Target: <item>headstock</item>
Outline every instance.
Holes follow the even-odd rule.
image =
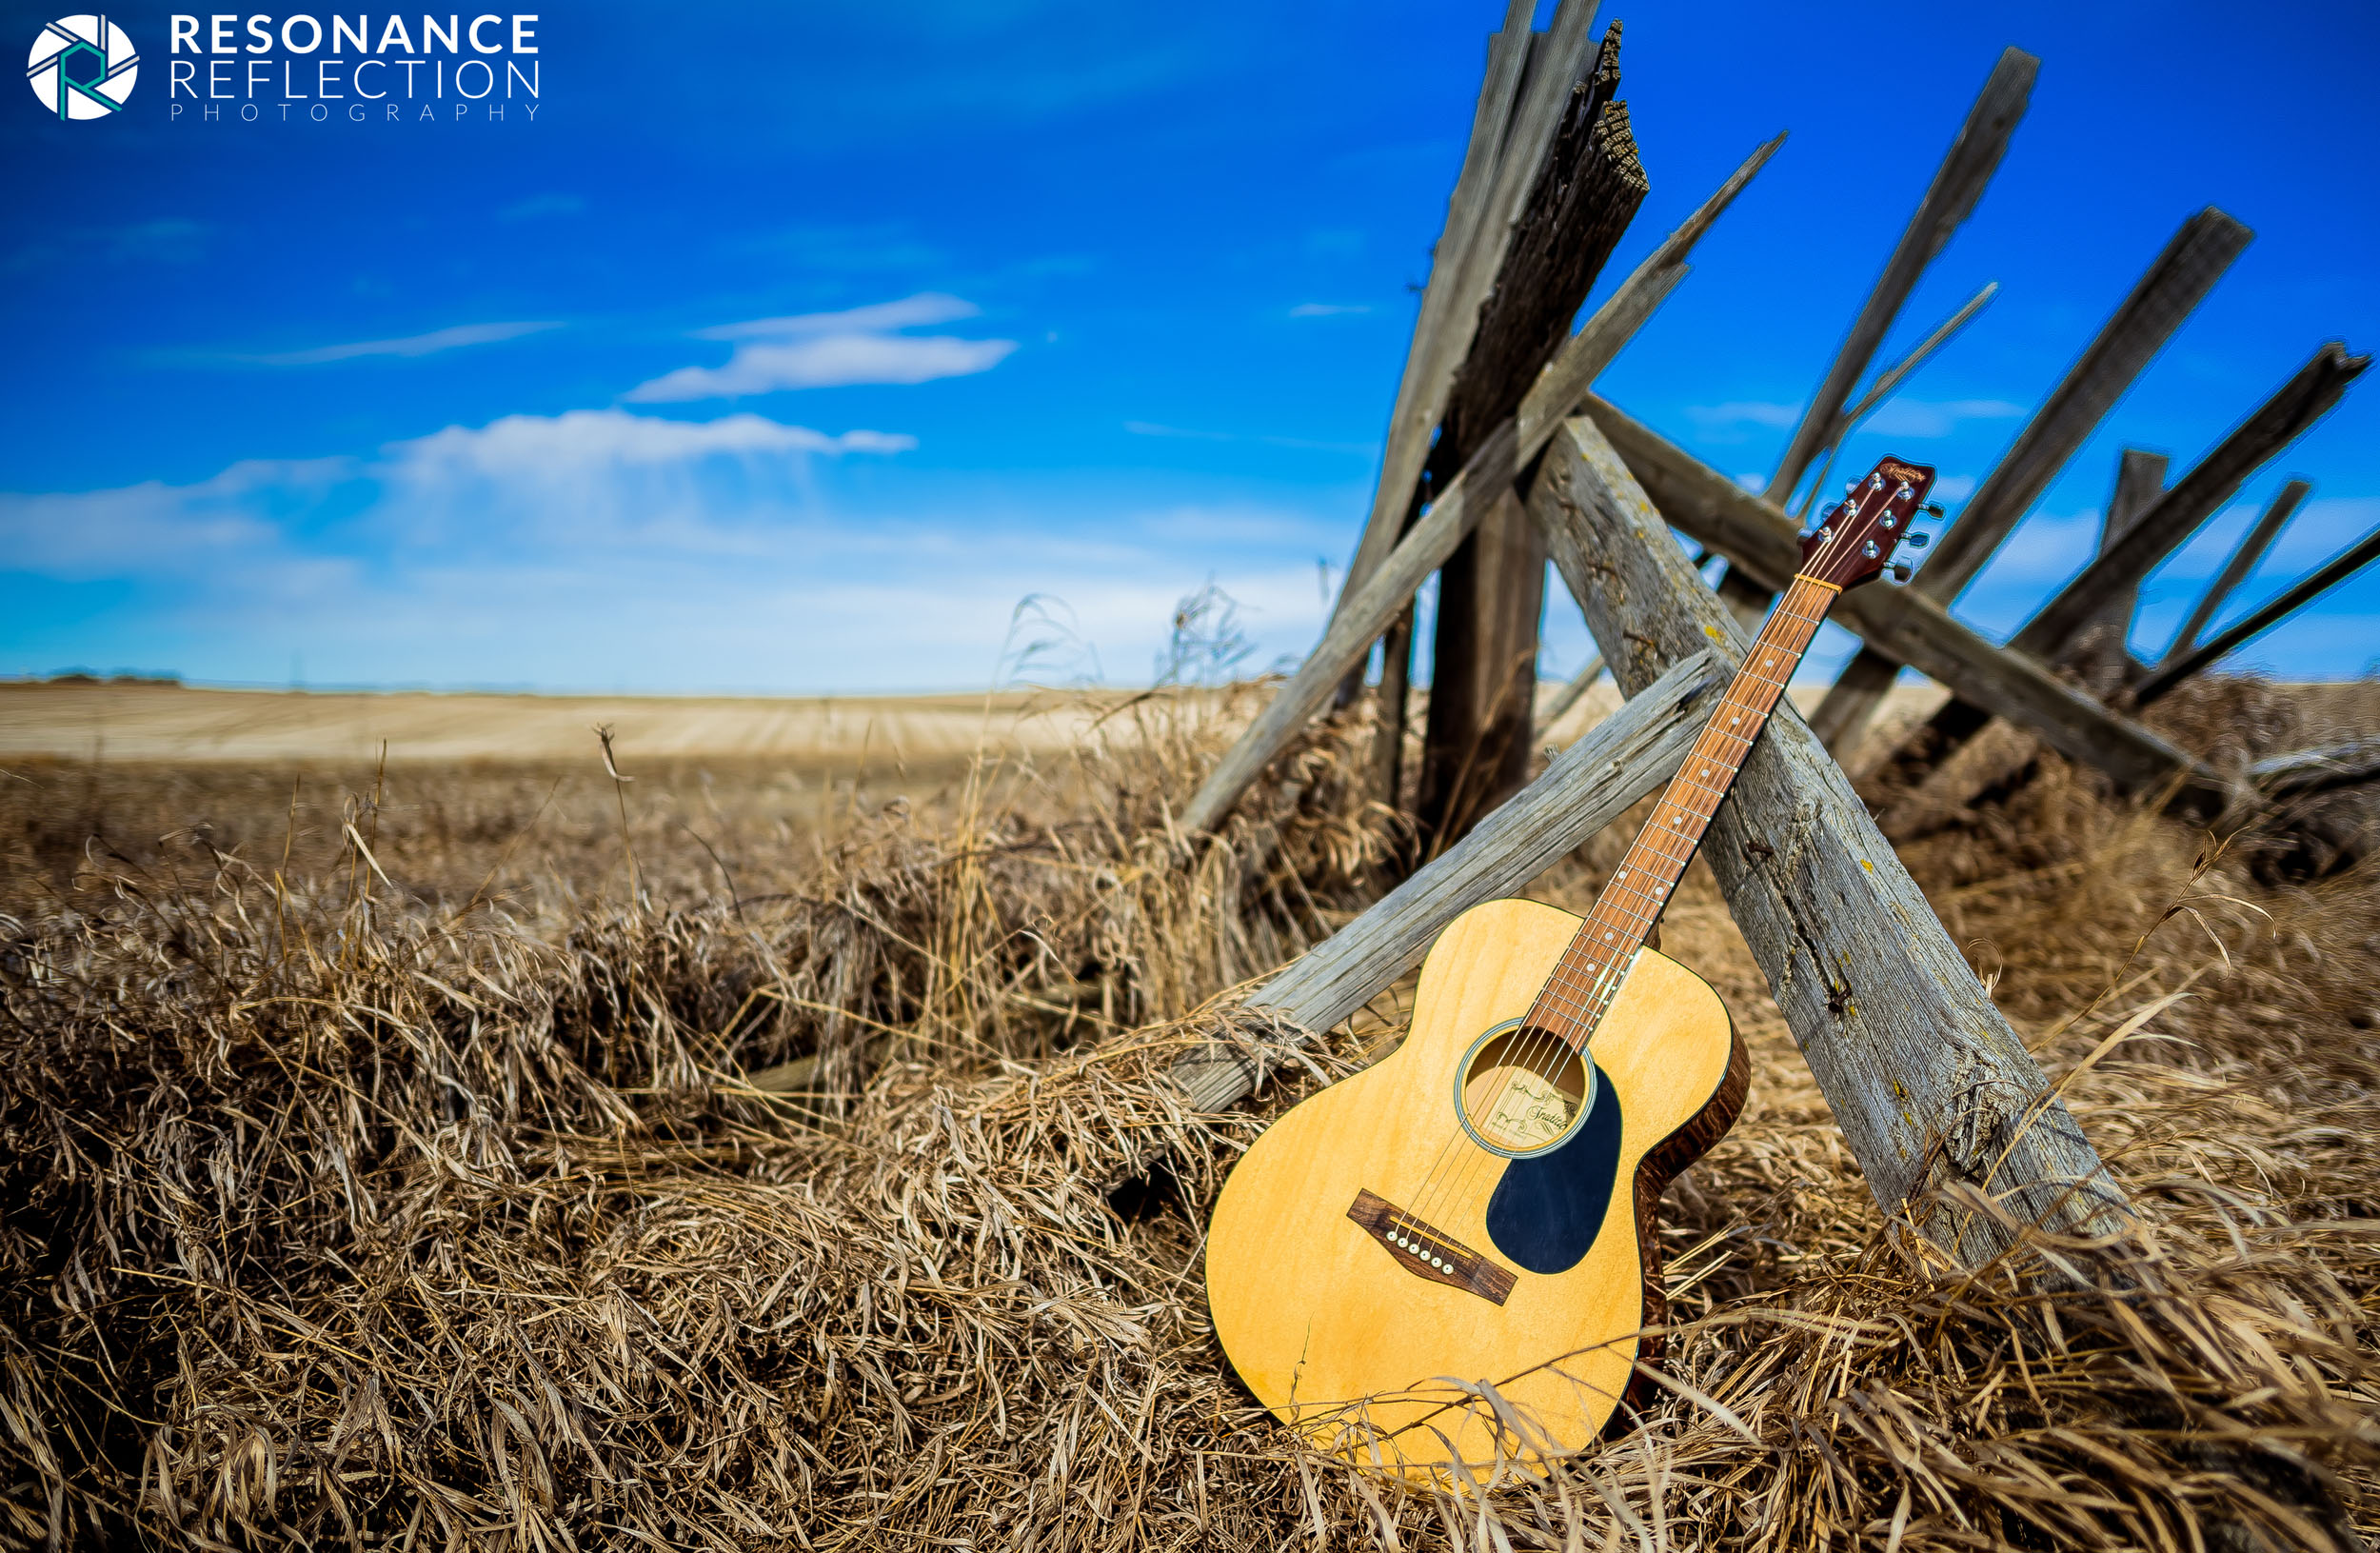
[[[1801,575],[1846,589],[1875,579],[1891,563],[1895,547],[1906,542],[1912,549],[1922,548],[1927,537],[1907,531],[1934,478],[1934,468],[1888,457],[1880,461],[1869,476],[1847,485],[1845,500],[1821,511],[1816,528],[1803,537]],[[1939,506],[1928,506],[1922,510],[1940,517]],[[1908,568],[1899,568],[1904,581]]]

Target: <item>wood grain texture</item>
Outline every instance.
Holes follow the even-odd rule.
[[[1863,643],[1810,716],[1811,727],[1830,754],[1841,762],[1855,747],[1890,689],[1903,666]]]
[[[1713,655],[1696,655],[1678,664],[1557,757],[1537,780],[1357,919],[1269,980],[1247,999],[1251,1006],[1273,1011],[1304,1031],[1325,1030],[1341,1022],[1419,963],[1441,928],[1464,910],[1520,889],[1672,776],[1726,687],[1727,676]],[[1212,1042],[1180,1060],[1170,1072],[1194,1109],[1218,1112],[1254,1092],[1265,1069],[1260,1054]]]
[[[2129,790],[2156,789],[2179,777],[2181,798],[2214,806],[2229,801],[2230,789],[2221,777],[2136,722],[2102,706],[2030,658],[1986,642],[1915,589],[1874,587],[1854,590],[1839,602],[1832,617],[1895,661],[1910,664],[1975,703],[1993,707],[2071,757],[2098,767]],[[1770,588],[1783,586],[1799,563],[1795,526],[1785,514],[1592,393],[1584,400],[1587,413],[1669,523],[1721,553]]]
[[[1881,1205],[1894,1211],[1943,1179],[1964,1180],[1994,1197],[2016,1218],[2097,1234],[2120,1224],[2126,1200],[1972,971],[1835,765],[1790,705],[1774,717],[1711,826],[1701,850]],[[1585,605],[1591,628],[1624,687],[1645,686],[1676,659],[1715,648],[1733,661],[1746,648],[1743,636],[1677,548],[1657,509],[1593,419],[1579,418],[1550,448],[1533,494],[1557,567]],[[2007,1246],[2002,1226],[1984,1217],[1927,1209],[1931,1236],[1971,1266]]]
[[[2192,217],[2178,230],[1944,531],[1914,586],[1945,605],[1955,599],[2035,503],[2116,403],[2252,238],[2252,231],[2211,206]]]
[[[1513,229],[1494,286],[1482,304],[1471,347],[1453,385],[1428,468],[1436,479],[1458,473],[1478,439],[1512,416],[1538,373],[1567,340],[1571,322],[1649,189],[1617,91],[1620,25],[1612,24],[1590,76],[1573,88],[1541,167]],[[1433,673],[1414,809],[1426,848],[1441,848],[1526,783],[1546,561],[1534,527],[1515,497],[1498,500],[1441,567],[1434,627]]]
[[[1526,1009],[1580,920],[1534,902],[1495,901],[1469,910],[1448,926],[1422,969],[1411,1036],[1392,1056],[1299,1105],[1261,1134],[1224,1184],[1207,1241],[1207,1284],[1218,1337],[1257,1397],[1325,1449],[1418,1476],[1458,1455],[1476,1470],[1498,1459],[1496,1416],[1468,1388],[1487,1382],[1528,1422],[1532,1438],[1500,1440],[1505,1459],[1572,1451],[1592,1443],[1631,1387],[1645,1313],[1651,1208],[1661,1182],[1717,1132],[1706,1113],[1736,1069],[1737,1042],[1719,998],[1688,970],[1648,949],[1640,958],[1591,1047],[1621,1112],[1621,1161],[1599,1235],[1581,1262],[1561,1274],[1518,1273],[1504,1304],[1415,1277],[1345,1215],[1358,1191],[1370,1190],[1493,1256],[1485,1211],[1505,1163],[1464,1140],[1452,1105],[1453,1077],[1477,1036]]]
[[[2011,47],[1995,64],[1861,310],[1854,322],[1764,489],[1781,504],[1833,437],[1841,410],[1927,266],[1973,210],[2005,153],[2010,138],[2025,111],[2039,62],[2034,56]]]
[[[1439,570],[1430,688],[1414,807],[1425,851],[1442,850],[1524,785],[1528,775],[1546,566],[1542,540],[1509,485]]]

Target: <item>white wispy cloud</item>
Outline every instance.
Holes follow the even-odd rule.
[[[809,335],[881,332],[954,321],[981,315],[979,306],[946,293],[925,292],[891,302],[869,305],[848,309],[762,319],[720,326],[694,331],[695,338],[716,340],[776,339]]]
[[[312,679],[348,683],[532,684],[550,688],[861,689],[985,684],[1001,671],[1017,601],[1030,593],[1061,599],[1080,643],[1030,669],[1043,679],[1098,671],[1142,680],[1162,649],[1176,602],[1212,579],[1237,597],[1259,647],[1252,667],[1309,647],[1324,612],[1313,558],[1345,535],[1362,498],[1354,488],[1329,511],[1250,504],[1009,511],[981,491],[855,519],[826,468],[833,461],[897,451],[911,444],[897,432],[816,430],[744,413],[689,423],[611,408],[450,428],[358,454],[298,464],[241,463],[201,482],[39,495],[0,493],[0,548],[36,576],[118,582],[131,602],[107,633],[127,662],[153,662],[202,677],[274,679],[299,650]],[[92,656],[72,623],[17,641],[24,663],[74,662]]]
[[[1708,430],[1733,429],[1744,427],[1783,428],[1795,425],[1802,413],[1802,405],[1755,401],[1732,401],[1715,405],[1686,407],[1685,415],[1699,428]]]
[[[390,465],[437,466],[510,478],[534,479],[566,468],[670,463],[719,455],[897,453],[916,448],[914,436],[863,429],[830,434],[744,412],[706,422],[686,422],[606,409],[570,411],[557,416],[511,415],[478,428],[450,427],[423,438],[390,445]]]
[[[2028,407],[1997,399],[1968,399],[1945,401],[1926,401],[1897,396],[1878,408],[1863,425],[1863,429],[1885,435],[1917,438],[1947,437],[1967,422],[1980,420],[2002,420],[2021,417],[2028,413]]]
[[[1015,340],[902,333],[898,331],[976,315],[981,310],[962,298],[929,291],[896,301],[838,311],[744,321],[696,331],[698,338],[734,342],[737,348],[724,366],[681,368],[635,387],[624,397],[631,402],[680,402],[742,397],[794,389],[870,384],[913,384],[988,371],[1019,348]]]
[[[1308,302],[1293,306],[1288,312],[1289,317],[1297,319],[1325,317],[1369,313],[1372,309],[1369,305],[1333,304]]]
[[[340,344],[288,352],[239,356],[242,361],[268,366],[307,366],[375,356],[414,358],[466,347],[502,342],[563,327],[559,321],[514,321],[452,327],[407,337]]]
[[[1177,427],[1137,420],[1127,420],[1121,424],[1128,434],[1149,437],[1224,443],[1251,442],[1267,446],[1371,458],[1379,455],[1380,448],[1378,443],[1352,443],[1304,438],[1270,433],[1245,434]]]

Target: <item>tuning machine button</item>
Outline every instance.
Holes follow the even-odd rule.
[[[1897,584],[1908,584],[1913,576],[1913,567],[1906,562],[1894,562],[1889,569],[1893,581]]]
[[[1939,519],[1945,515],[1945,510],[1939,503],[1928,503],[1920,509],[1928,515]]]
[[[1918,531],[1911,531],[1903,536],[1901,543],[1911,549],[1923,549],[1930,542],[1930,534]]]

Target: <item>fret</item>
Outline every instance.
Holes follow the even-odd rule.
[[[1750,751],[1790,686],[1791,677],[1829,609],[1836,588],[1798,575],[1779,600],[1682,763],[1532,1006],[1531,1017],[1582,1053],[1618,988],[1620,976],[1659,918]]]
[[[1785,691],[1832,596],[1795,580],[1755,642],[1688,755],[1540,993],[1532,1017],[1561,1027],[1556,1033],[1582,1050],[1579,1032],[1590,1037],[1614,991],[1616,971],[1642,946],[1740,769],[1740,766]],[[1805,612],[1816,594],[1816,612]]]

